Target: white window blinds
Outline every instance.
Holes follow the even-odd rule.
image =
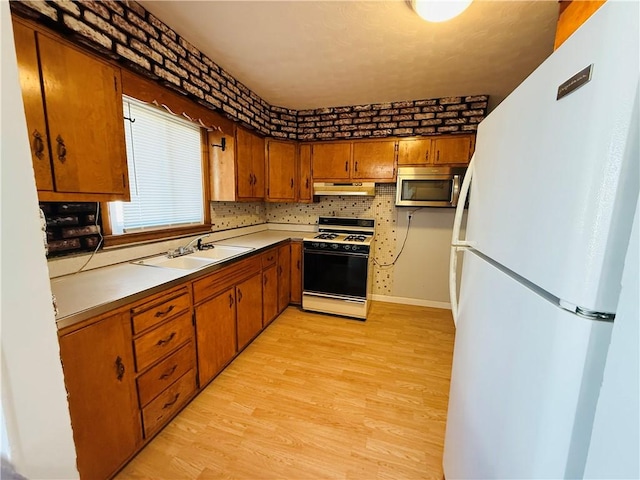
[[[124,109],[127,155],[131,198],[131,202],[112,202],[109,207],[113,234],[119,234],[168,227],[203,223],[202,158],[200,128],[192,123],[143,103],[124,97]]]

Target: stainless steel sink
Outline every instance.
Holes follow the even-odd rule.
[[[146,266],[194,271],[229,259],[247,252],[254,249],[250,247],[244,247],[221,245],[220,246],[214,245],[212,248],[177,257],[170,258],[165,255],[158,256],[131,262],[132,264]]]

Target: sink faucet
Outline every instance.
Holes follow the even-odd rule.
[[[203,239],[211,235],[211,233],[208,233],[195,238],[188,242],[185,246],[181,246],[176,249],[167,251],[167,256],[171,258],[186,255],[202,249],[202,239]],[[192,245],[197,241],[197,247],[194,249]]]

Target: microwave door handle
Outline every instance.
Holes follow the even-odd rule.
[[[460,175],[454,175],[453,177],[452,186],[452,190],[451,195],[450,202],[453,207],[457,206],[458,201],[460,192]]]

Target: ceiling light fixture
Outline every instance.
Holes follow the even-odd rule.
[[[472,0],[410,0],[410,3],[415,12],[423,19],[430,22],[443,22],[453,18],[462,13],[471,4]]]

